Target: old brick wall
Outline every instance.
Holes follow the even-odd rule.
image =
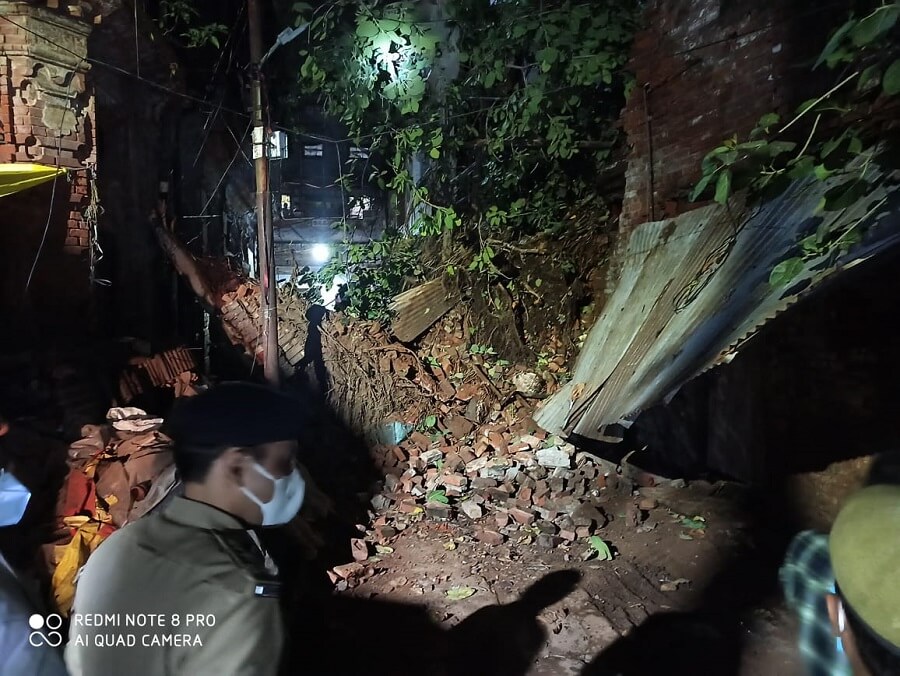
[[[0,2],[0,62],[0,162],[24,162],[69,168],[68,177],[56,179],[55,194],[51,183],[3,198],[0,216],[0,306],[12,317],[23,311],[41,320],[42,326],[54,327],[83,318],[89,303],[89,228],[84,215],[89,202],[89,168],[96,163],[93,96],[85,80],[89,66],[85,60],[90,23],[43,6],[18,2]],[[35,273],[27,295],[24,288],[33,264]]]
[[[638,33],[633,46],[630,67],[638,80],[623,113],[623,125],[629,147],[626,187],[620,226],[624,231],[646,221],[676,215],[694,207],[687,198],[700,175],[700,163],[705,154],[731,134],[746,135],[762,115],[773,110],[788,115],[816,87],[819,75],[810,73],[810,58],[823,47],[831,27],[845,16],[839,4],[813,4],[800,0],[790,3],[760,3],[747,0],[653,0],[646,10],[645,29]]]

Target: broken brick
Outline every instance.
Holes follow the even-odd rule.
[[[477,537],[478,540],[486,544],[493,546],[500,546],[505,540],[505,536],[496,531],[484,529],[478,532]]]
[[[445,424],[452,435],[458,439],[462,439],[468,436],[474,429],[475,425],[467,419],[461,416],[451,416],[445,422]]]
[[[428,503],[425,507],[426,516],[430,519],[435,520],[449,520],[452,515],[451,506],[440,503]]]
[[[459,455],[460,457],[466,465],[477,459],[477,457],[474,452],[473,449],[467,446],[462,446],[459,450]]]
[[[535,520],[535,517],[533,513],[521,509],[515,508],[509,510],[509,515],[520,525],[527,526],[533,524]]]
[[[482,518],[483,514],[482,508],[477,504],[470,500],[468,500],[461,503],[459,507],[461,512],[465,514],[469,519],[476,520]]]
[[[539,547],[547,549],[552,549],[561,544],[561,538],[555,535],[545,534],[543,533],[538,535],[536,542]]]
[[[398,506],[398,510],[402,513],[408,514],[412,514],[421,508],[415,501],[409,500],[405,500],[400,502]]]
[[[409,440],[416,445],[419,449],[423,451],[428,449],[431,445],[431,440],[427,436],[420,432],[415,431],[410,435]]]
[[[645,511],[649,511],[658,508],[658,501],[653,498],[643,498],[638,504],[639,509]]]
[[[456,487],[460,488],[464,487],[468,485],[468,479],[464,476],[460,474],[449,474],[444,476],[442,480],[444,485]]]

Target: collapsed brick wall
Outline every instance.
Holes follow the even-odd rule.
[[[3,226],[0,230],[0,248],[3,252],[3,271],[0,275],[0,305],[15,312],[27,304],[42,315],[52,315],[64,321],[83,314],[90,293],[89,264],[90,229],[84,214],[90,202],[89,168],[96,163],[94,112],[94,98],[85,80],[89,65],[84,59],[91,26],[87,22],[41,6],[19,2],[0,2],[0,14],[10,20],[0,20],[0,163],[32,163],[69,169],[68,177],[57,179],[54,194],[51,183],[3,198]],[[26,298],[25,285],[36,258],[33,280]],[[47,226],[52,195],[53,212]]]
[[[747,0],[655,0],[648,5],[644,21],[645,28],[636,35],[629,64],[637,82],[623,112],[623,126],[629,146],[626,186],[620,228],[625,231],[645,221],[674,216],[695,207],[687,198],[699,177],[702,157],[732,134],[747,135],[763,114],[772,111],[787,115],[814,90],[821,74],[810,72],[810,58],[823,47],[831,26],[845,15],[836,4],[826,6],[807,3],[758,3]]]

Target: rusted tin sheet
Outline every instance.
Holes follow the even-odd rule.
[[[900,242],[900,197],[896,180],[880,180],[874,192],[842,212],[818,212],[823,195],[835,182],[798,181],[776,200],[750,209],[736,203],[704,207],[672,219],[646,223],[636,228],[617,252],[614,266],[620,271],[613,292],[591,332],[578,359],[571,382],[545,402],[534,418],[543,428],[565,435],[575,434],[597,439],[607,425],[631,419],[640,411],[674,395],[682,384],[713,366],[731,360],[739,346],[765,324],[834,275]],[[799,240],[815,232],[826,220],[839,229],[853,226],[865,235],[862,242],[840,257],[821,256],[804,260],[804,268],[788,288],[774,289],[767,280],[776,264],[797,254]]]
[[[394,316],[391,325],[392,332],[396,338],[403,342],[410,342],[422,334],[458,303],[459,299],[456,295],[447,291],[444,286],[441,279],[436,279],[420,285],[398,295],[393,300],[390,309]]]

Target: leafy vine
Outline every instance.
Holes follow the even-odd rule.
[[[823,211],[836,211],[846,208],[871,192],[871,163],[883,148],[877,136],[867,132],[860,110],[881,98],[893,97],[900,93],[900,62],[895,28],[900,14],[900,2],[881,5],[861,18],[851,17],[834,31],[815,63],[814,69],[823,65],[839,73],[836,83],[822,95],[802,103],[791,119],[784,123],[777,113],[765,114],[744,140],[734,136],[724,141],[706,155],[701,164],[702,174],[691,195],[692,201],[710,194],[715,201],[724,204],[735,189],[744,189],[763,197],[780,193],[793,180],[812,178],[823,181],[832,177],[840,177],[842,182],[827,191],[819,207]],[[829,229],[826,224],[799,242],[797,254],[777,265],[771,272],[770,285],[777,287],[788,285],[803,269],[806,260],[824,255],[843,254],[861,240],[860,221],[839,230]],[[806,124],[801,136],[796,134]]]

